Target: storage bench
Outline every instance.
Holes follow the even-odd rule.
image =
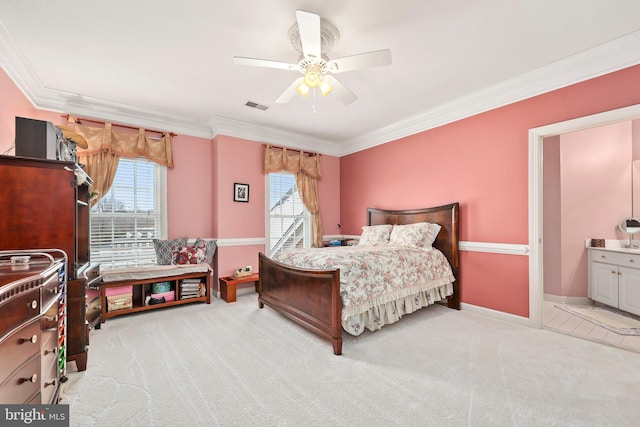
[[[133,269],[109,270],[101,274],[102,278],[100,285],[101,315],[102,324],[108,318],[116,316],[189,303],[202,302],[210,303],[212,268],[207,264],[189,264],[185,265],[160,265]],[[164,297],[166,302],[155,304],[149,304],[151,297]],[[165,291],[168,283],[168,292],[156,293],[152,292],[159,289],[159,284]]]

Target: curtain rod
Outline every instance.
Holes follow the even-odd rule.
[[[113,126],[134,130],[138,130],[142,128],[146,131],[164,134],[164,133],[168,133],[173,137],[178,135],[172,132],[163,131],[152,129],[148,129],[141,126],[137,127],[127,125],[119,124],[112,123]],[[84,118],[76,118],[76,123],[80,125],[82,120],[103,125],[107,122],[92,119]],[[69,119],[69,114],[63,114],[60,116]]]
[[[269,147],[277,149],[295,151],[301,151],[305,154],[312,156],[314,155],[321,156],[322,156],[322,154],[314,152],[310,152],[302,150],[291,148],[278,146],[270,144],[262,144],[263,147]]]

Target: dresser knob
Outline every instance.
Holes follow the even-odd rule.
[[[636,261],[634,259],[630,259],[629,261],[630,263],[634,263]]]
[[[34,344],[37,343],[38,339],[38,336],[36,335],[31,336],[33,337],[27,338],[23,338],[22,341],[24,343],[29,342]]]
[[[599,256],[602,258],[600,259],[606,259],[606,256],[604,255]]]
[[[44,355],[47,355],[53,353],[54,355],[57,351],[57,347],[56,349],[55,347],[50,350],[46,350],[44,351]]]
[[[56,383],[55,379],[50,382],[46,382],[44,383],[44,387],[51,386],[51,385],[55,385]]]
[[[27,304],[27,306],[31,308],[32,309],[36,309],[38,307],[38,303],[37,300],[33,300],[33,301]]]
[[[23,378],[23,382],[27,382],[36,383],[38,379],[38,375],[37,374],[33,374],[31,377],[27,378]]]

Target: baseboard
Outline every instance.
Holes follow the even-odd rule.
[[[525,317],[519,316],[490,309],[465,303],[461,303],[461,310],[508,322],[530,327],[531,323],[530,319]]]
[[[543,297],[544,301],[549,302],[560,304],[579,305],[592,305],[593,303],[591,299],[587,297],[577,297],[561,296],[549,294],[544,294]]]

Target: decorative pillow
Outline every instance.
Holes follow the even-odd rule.
[[[203,245],[201,246],[178,246],[173,248],[173,264],[197,264],[205,262],[205,246]]]
[[[199,246],[205,245],[205,262],[210,265],[212,265],[213,258],[217,247],[217,241],[212,239],[206,240],[201,238],[197,238],[194,245]]]
[[[405,246],[421,248],[427,248],[431,247],[441,227],[437,224],[422,222],[420,223],[402,225],[395,225],[391,232],[389,243],[395,246]]]
[[[186,245],[188,238],[186,237],[182,237],[177,239],[171,240],[165,240],[153,239],[153,242],[156,254],[156,263],[159,265],[168,265],[172,264],[173,256],[172,251],[174,246],[182,246]]]
[[[362,233],[359,241],[359,245],[372,245],[374,246],[388,244],[390,236],[393,226],[388,224],[384,225],[366,226],[362,226]]]

